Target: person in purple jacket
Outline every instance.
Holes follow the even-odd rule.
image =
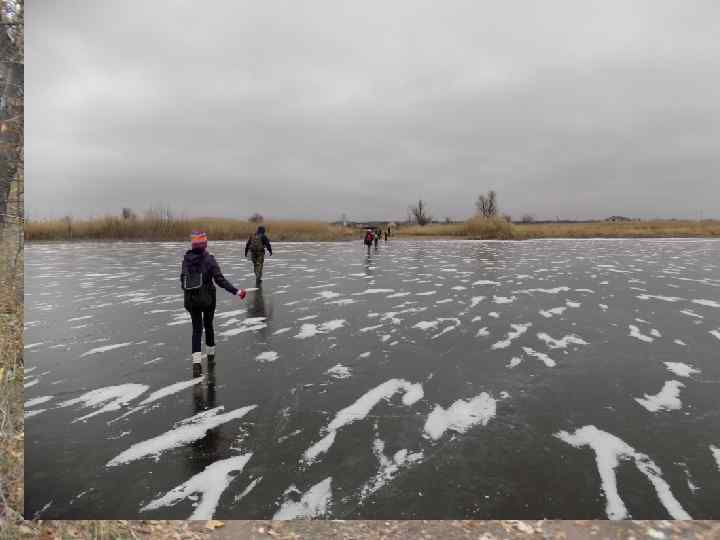
[[[241,299],[245,298],[246,294],[245,290],[236,288],[224,277],[214,256],[207,251],[207,235],[203,232],[193,231],[191,235],[191,249],[186,252],[183,259],[180,278],[182,288],[184,292],[184,306],[191,316],[192,324],[192,354],[193,376],[198,377],[201,373],[201,349],[202,333],[204,328],[207,348],[208,362],[213,363],[215,355],[215,346],[213,320],[216,307],[216,284]]]

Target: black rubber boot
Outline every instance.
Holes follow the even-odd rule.
[[[193,363],[192,367],[193,373],[193,378],[196,378],[202,375],[202,365],[199,363]]]

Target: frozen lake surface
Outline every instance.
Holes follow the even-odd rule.
[[[185,243],[106,243],[30,244],[26,245],[25,407],[26,513],[44,519],[174,519],[199,518],[252,519],[308,517],[384,519],[627,518],[720,519],[720,262],[720,240],[545,240],[516,242],[391,241],[368,254],[361,243],[276,243],[261,290],[251,290],[243,302],[218,289],[216,368],[193,380],[190,359],[190,321],[183,308],[178,274]],[[242,256],[244,242],[212,242],[210,247],[232,284],[253,288],[252,267]]]

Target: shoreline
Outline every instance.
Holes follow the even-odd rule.
[[[720,236],[716,235],[607,235],[571,236],[537,236],[505,239],[491,238],[479,238],[443,235],[400,235],[388,240],[388,243],[399,241],[477,241],[500,242],[520,242],[538,240],[656,240],[664,239],[671,240],[720,240]],[[114,243],[187,243],[187,240],[170,239],[108,238],[73,238],[71,239],[50,239],[24,240],[29,244],[91,243],[103,244]],[[350,243],[355,242],[362,243],[362,237],[356,238],[342,238],[326,240],[302,239],[288,239],[276,240],[271,238],[271,242],[280,244],[295,243]],[[245,238],[238,239],[227,239],[211,240],[210,243],[245,242]],[[379,245],[384,245],[385,241],[381,241]]]

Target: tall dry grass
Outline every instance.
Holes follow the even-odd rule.
[[[585,238],[602,237],[609,238],[632,237],[636,238],[649,237],[720,237],[720,220],[690,221],[662,220],[627,222],[553,223],[511,224],[501,218],[491,219],[475,218],[459,224],[436,224],[424,226],[400,227],[396,233],[400,236],[440,237],[458,237],[470,239],[513,239],[517,240],[535,238]]]
[[[74,240],[150,240],[179,241],[188,240],[191,230],[201,230],[206,232],[211,240],[244,240],[257,229],[257,224],[241,220],[218,218],[169,219],[147,218],[126,219],[112,216],[94,219],[69,222],[61,220],[49,220],[28,222],[25,227],[25,240],[31,241]],[[349,228],[340,227],[316,221],[279,221],[264,222],[269,237],[276,241],[321,241],[342,240],[357,237],[357,232]]]
[[[505,240],[514,239],[519,237],[515,226],[504,219],[500,218],[484,218],[476,217],[462,223],[446,224],[435,224],[423,226],[406,226],[398,228],[397,235],[402,236],[441,237],[460,237],[470,239],[500,239]]]
[[[720,236],[720,220],[686,221],[664,220],[620,222],[566,223],[519,224],[514,227],[521,238],[559,238],[624,237],[715,237]]]

